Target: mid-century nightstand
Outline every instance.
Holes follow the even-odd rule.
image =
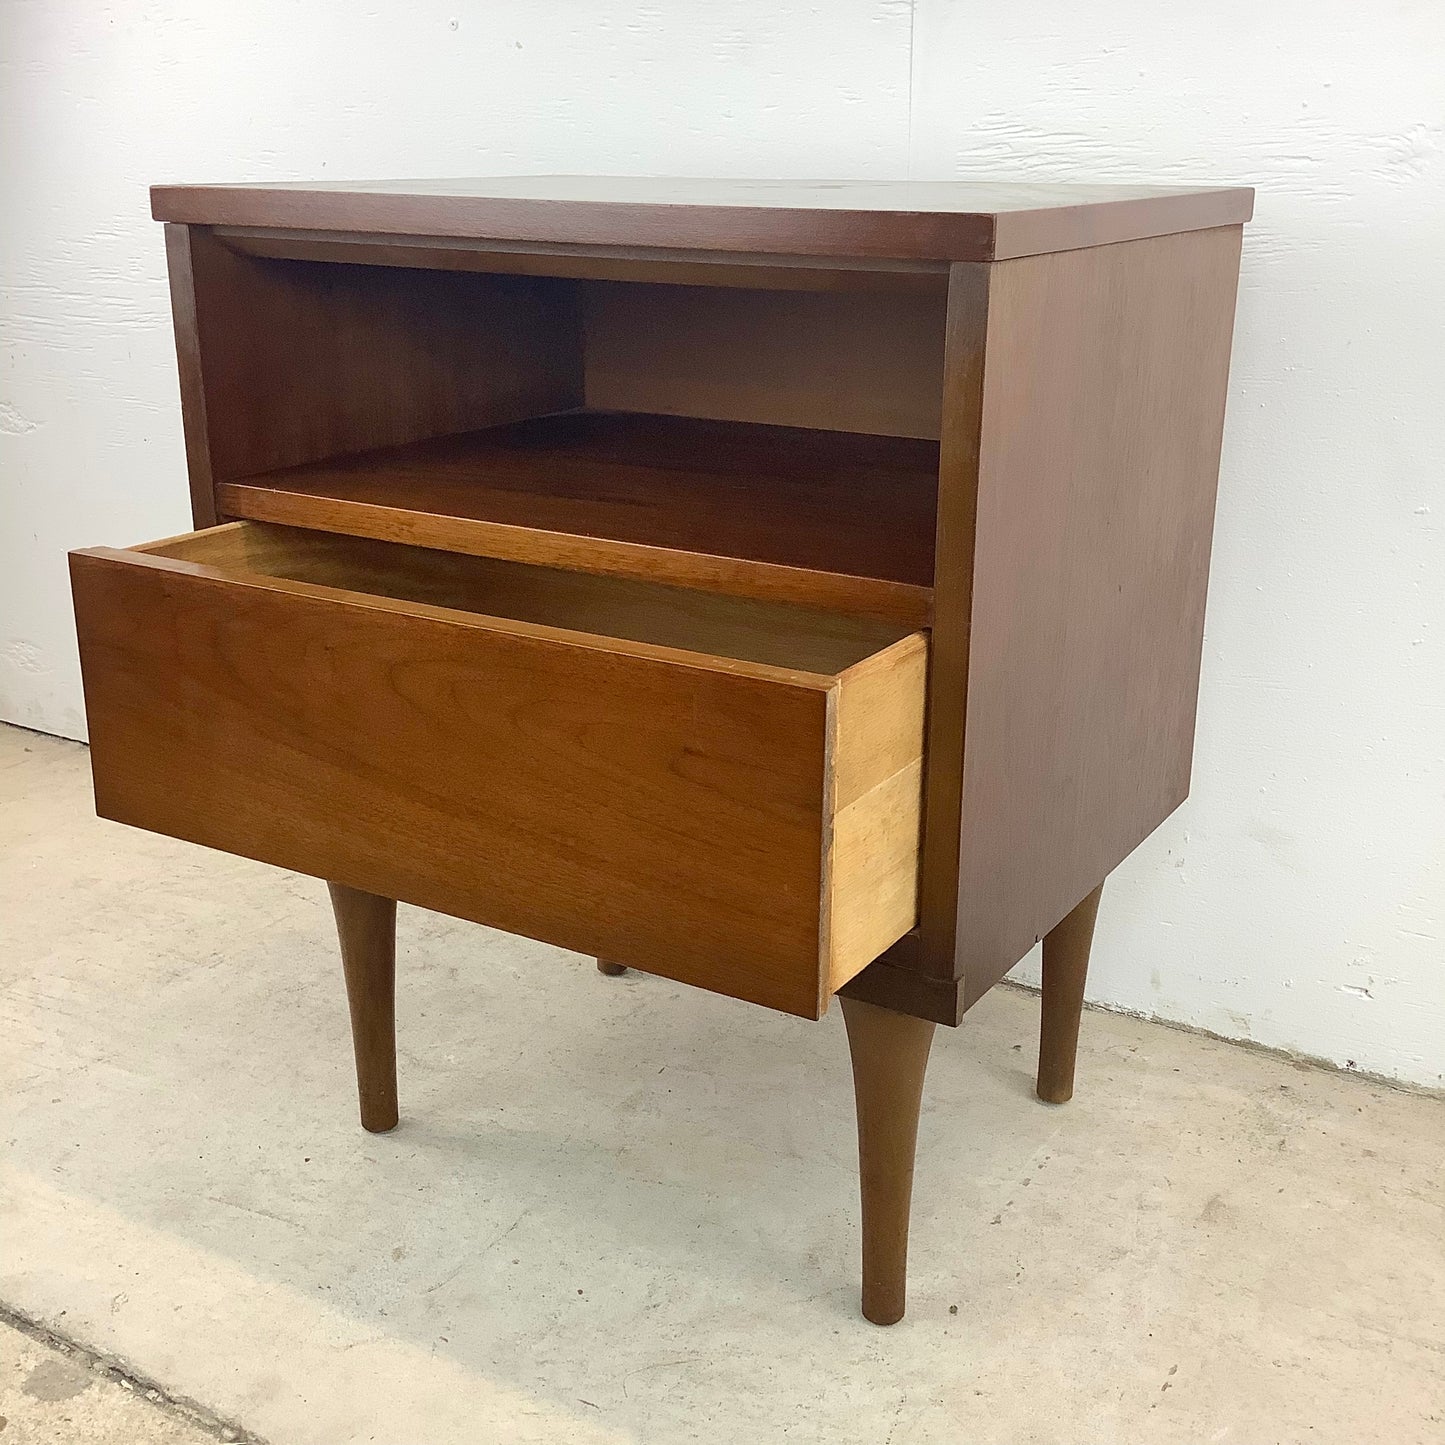
[[[395,899],[404,900],[811,1019],[841,995],[856,1079],[863,1208],[863,1314],[881,1324],[902,1317],[915,1131],[929,1043],[1044,938],[1040,1097],[1068,1099],[1095,911],[1105,875],[1186,797],[1241,233],[1251,191],[950,183],[794,183],[515,178],[323,186],[157,187],[168,249],[195,533],[133,549],[76,552],[72,571],[99,813],[330,881],[350,1003],[364,1127],[384,1131],[397,1122],[393,1018]]]

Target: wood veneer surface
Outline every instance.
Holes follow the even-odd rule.
[[[218,489],[222,507],[230,515],[569,566],[604,570],[891,616],[912,626],[924,622],[931,583],[938,444],[927,440],[634,414],[577,412],[346,456],[241,479]],[[762,564],[762,575],[749,587],[746,564]]]

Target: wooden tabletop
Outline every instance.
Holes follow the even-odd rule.
[[[618,246],[813,256],[858,256],[941,261],[995,260],[1240,223],[1252,215],[1253,190],[1241,187],[1186,189],[1139,186],[1012,183],[985,181],[786,181],[533,176],[474,179],[235,185],[164,185],[151,188],[152,214],[157,220],[224,227],[460,238],[542,244]]]

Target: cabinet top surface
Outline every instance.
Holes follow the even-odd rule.
[[[231,227],[444,237],[516,244],[606,246],[942,261],[995,260],[1245,222],[1252,213],[1253,191],[1242,187],[1186,189],[1141,186],[1017,183],[961,180],[900,182],[662,179],[608,177],[531,176],[472,179],[155,186],[151,192],[153,217],[161,221]]]

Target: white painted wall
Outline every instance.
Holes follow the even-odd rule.
[[[186,528],[186,493],[160,234],[146,216],[150,181],[569,172],[884,177],[987,174],[1040,179],[1249,182],[1259,186],[1258,219],[1248,233],[1209,620],[1194,797],[1117,875],[1103,913],[1091,990],[1100,1000],[1431,1085],[1445,1084],[1445,589],[1441,528],[1445,504],[1445,9],[1435,0],[1201,0],[1201,4],[847,0],[786,7],[746,0],[669,7],[576,0],[224,5],[157,0],[0,0],[0,245],[6,288],[0,397],[0,717],[74,737],[84,728],[63,560],[70,546],[132,543]]]

